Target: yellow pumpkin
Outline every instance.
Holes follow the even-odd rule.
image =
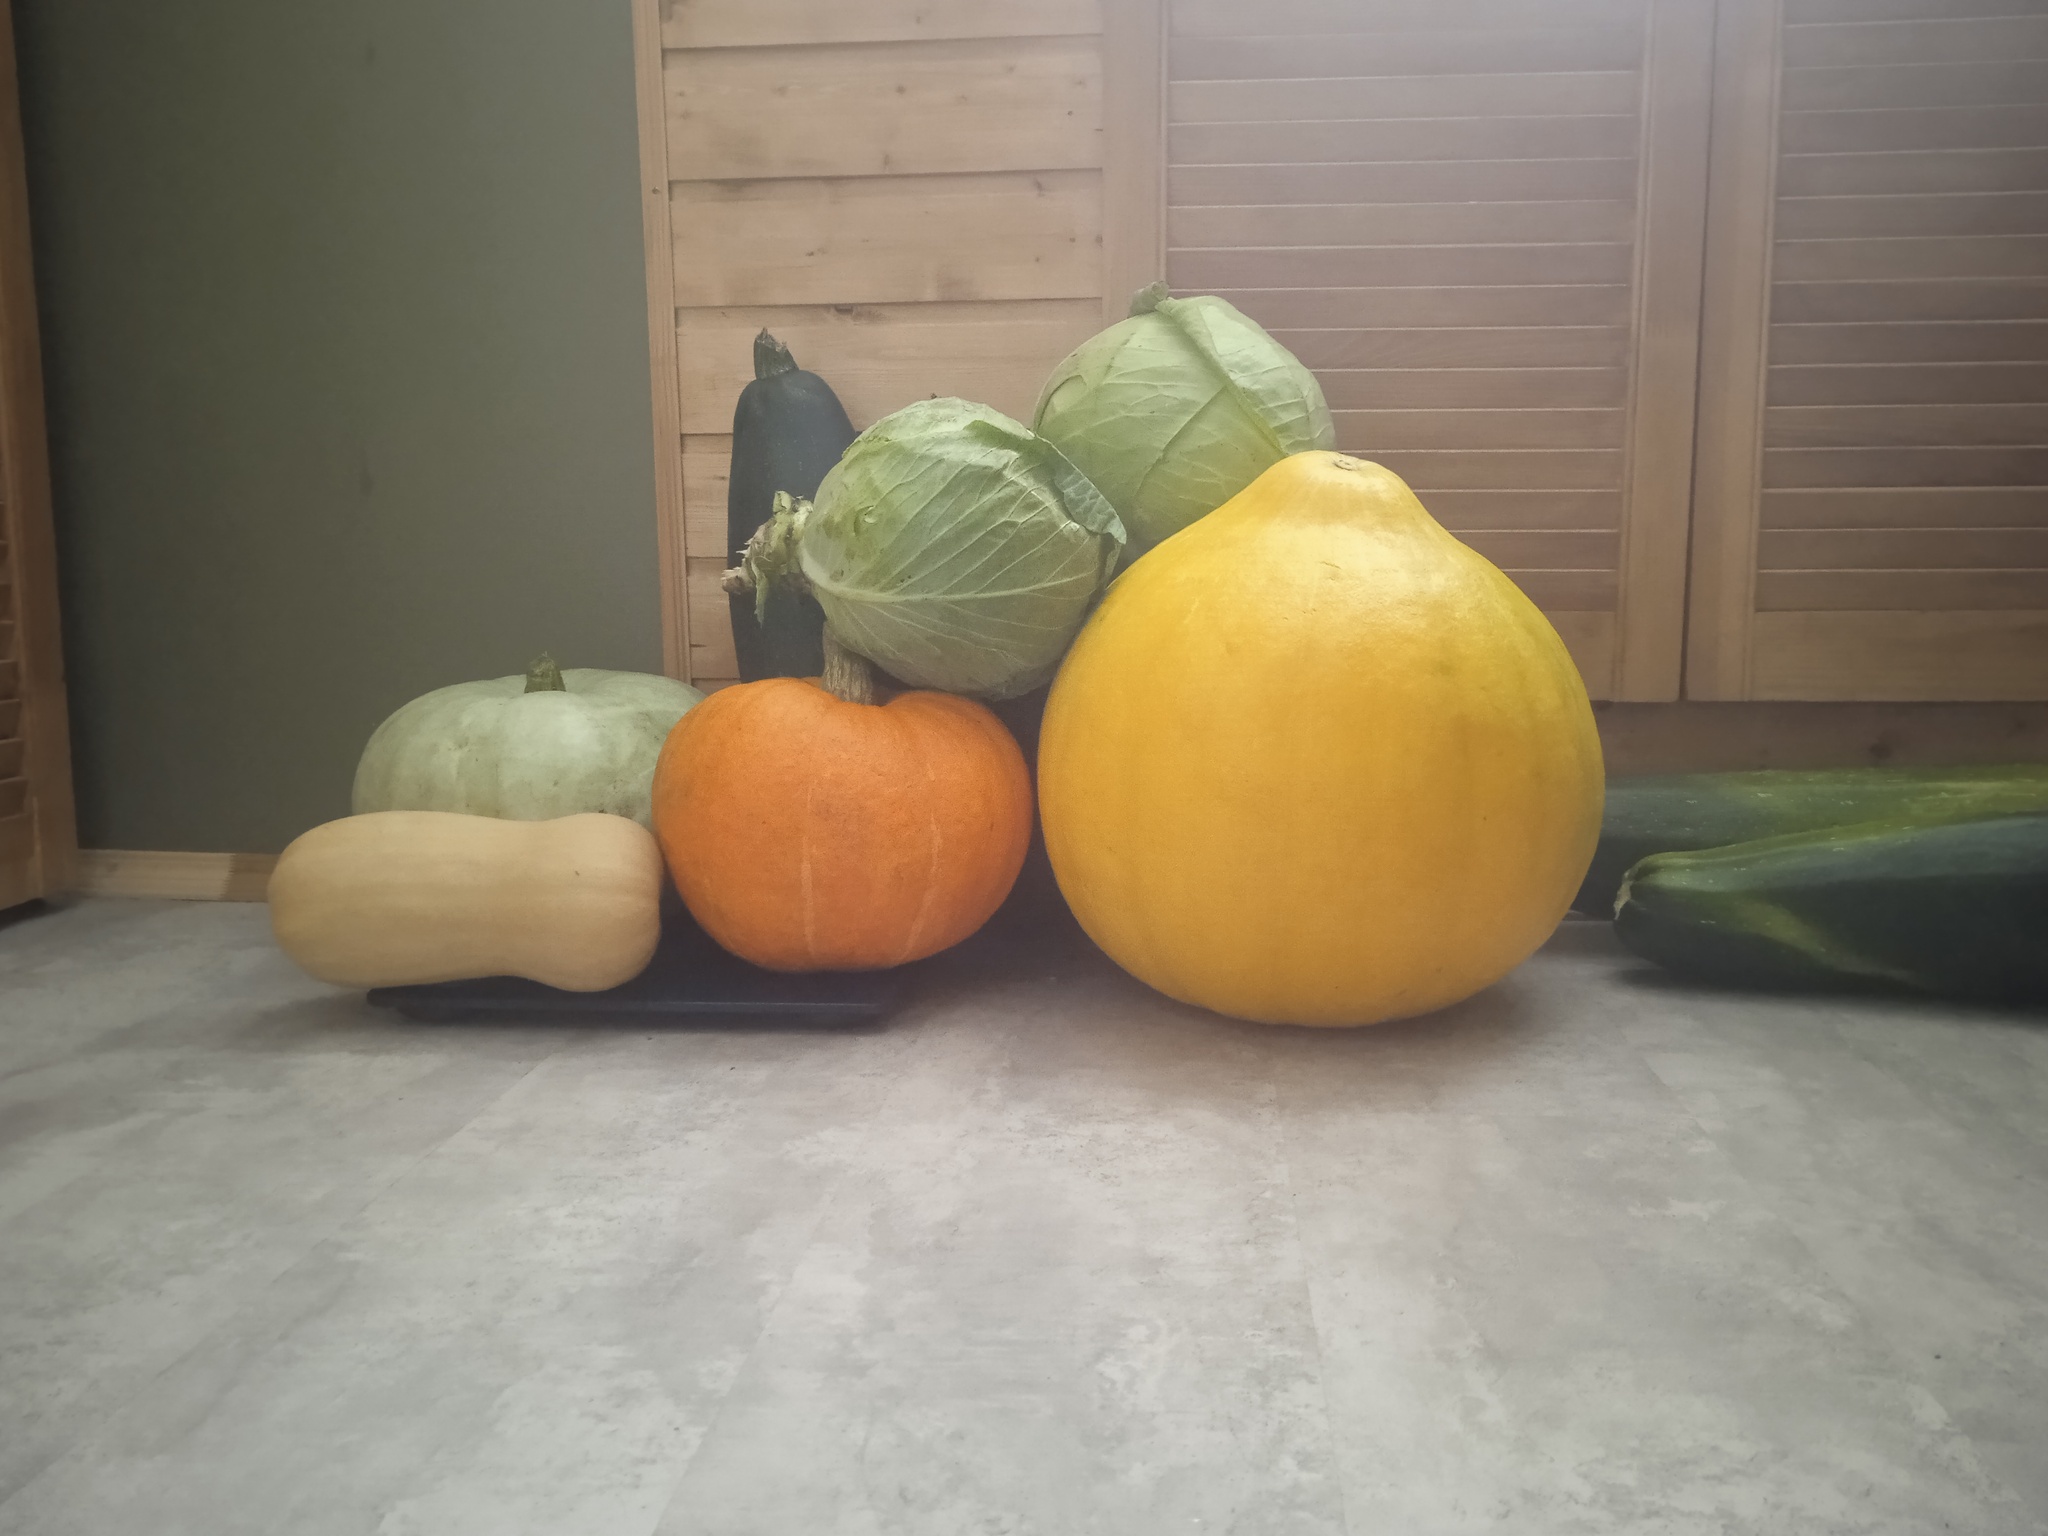
[[[664,866],[655,837],[637,822],[611,813],[583,813],[545,821],[516,821],[462,813],[393,811],[355,815],[316,827],[287,846],[273,873],[267,892],[274,935],[287,954],[318,979],[349,987],[392,986],[501,975],[519,976],[571,991],[597,991],[625,983],[646,967],[659,940]]]
[[[1084,928],[1117,963],[1167,995],[1238,1017],[1282,1024],[1359,1025],[1436,1010],[1493,984],[1541,944],[1567,909],[1596,847],[1603,795],[1602,759],[1586,691],[1557,632],[1511,580],[1435,523],[1402,479],[1378,465],[1326,451],[1284,458],[1230,501],[1157,547],[1117,580],[1062,664],[1046,710],[1038,761],[1041,820],[1058,883]]]

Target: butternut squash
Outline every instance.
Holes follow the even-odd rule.
[[[591,812],[544,821],[517,821],[456,813],[393,811],[352,816],[316,827],[291,843],[280,857],[267,891],[273,930],[282,949],[305,970],[321,980],[348,987],[408,985],[496,975],[519,976],[569,991],[598,991],[625,983],[645,968],[659,942],[663,860],[652,833],[626,817]]]

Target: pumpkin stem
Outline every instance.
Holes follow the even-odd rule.
[[[820,681],[825,690],[845,702],[870,705],[878,702],[880,692],[875,667],[866,658],[844,646],[828,622],[823,631],[824,662]]]
[[[765,620],[769,595],[778,587],[801,593],[810,590],[798,563],[799,542],[812,510],[812,502],[777,491],[773,505],[773,515],[749,538],[739,565],[722,573],[721,588],[729,594],[754,593],[757,620]]]
[[[797,370],[797,365],[787,345],[774,337],[764,327],[754,340],[755,378],[762,379]]]
[[[567,691],[560,668],[550,654],[543,652],[527,669],[524,693],[547,691]]]

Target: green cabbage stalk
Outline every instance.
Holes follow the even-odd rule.
[[[1230,499],[1273,463],[1296,452],[1335,447],[1335,427],[1316,377],[1256,323],[1219,297],[1169,298],[1162,282],[1137,294],[1129,317],[1084,342],[1055,369],[1037,404],[1033,429],[1052,442],[1102,491],[1125,523],[1131,560]]]
[[[776,516],[751,540],[743,565],[727,577],[729,590],[754,590],[758,603],[775,584],[794,582],[813,593],[837,642],[908,685],[992,699],[1012,698],[1049,680],[1116,564],[1126,533],[1111,504],[1054,446],[998,411],[957,399],[930,399],[894,412],[861,433],[821,483],[814,505],[778,496]]]

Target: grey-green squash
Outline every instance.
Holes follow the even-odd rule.
[[[441,811],[519,820],[542,820],[593,812],[624,816],[651,827],[650,793],[654,765],[671,727],[704,696],[685,683],[664,676],[595,669],[561,669],[545,654],[524,674],[438,688],[399,708],[376,729],[359,760],[351,806],[356,815],[386,811]]]

